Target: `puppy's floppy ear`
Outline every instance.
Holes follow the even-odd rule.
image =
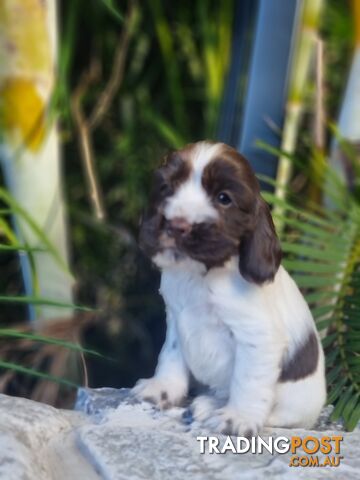
[[[241,238],[239,249],[239,266],[240,272],[245,279],[251,282],[259,284],[273,280],[281,262],[282,253],[281,249],[269,208],[263,199],[259,197],[255,212],[255,228],[250,232]]]

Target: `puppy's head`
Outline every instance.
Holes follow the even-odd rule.
[[[160,267],[170,264],[174,266],[184,258],[190,258],[204,264],[207,269],[223,265],[230,258],[238,254],[240,272],[248,280],[259,284],[273,279],[281,260],[281,251],[268,206],[261,197],[259,185],[251,168],[245,158],[232,148],[222,143],[198,142],[168,155],[163,164],[155,173],[149,208],[142,221],[140,236],[140,246]]]

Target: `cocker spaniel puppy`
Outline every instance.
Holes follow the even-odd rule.
[[[209,387],[209,394],[196,397],[192,405],[193,417],[214,430],[229,434],[250,436],[258,433],[263,426],[292,427],[312,427],[325,401],[324,355],[309,308],[293,280],[281,265],[281,250],[268,206],[260,195],[259,185],[246,159],[235,150],[224,143],[205,142],[191,144],[169,155],[162,166],[156,171],[150,205],[141,225],[140,245],[162,271],[160,291],[166,304],[167,332],[154,377],[140,380],[132,390],[138,397],[152,401],[162,408],[180,404],[187,394],[191,377]]]

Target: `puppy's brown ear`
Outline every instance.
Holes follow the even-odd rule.
[[[255,214],[255,228],[241,239],[239,249],[239,266],[240,272],[245,279],[251,282],[258,284],[273,280],[281,262],[282,253],[281,249],[269,208],[263,199],[259,197],[257,208]]]

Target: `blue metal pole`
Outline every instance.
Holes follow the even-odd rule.
[[[33,296],[34,293],[33,288],[33,282],[32,271],[29,257],[27,252],[19,252],[19,258],[22,275],[25,296]],[[2,168],[5,183],[11,192],[12,176],[11,160],[8,156],[4,149],[0,149],[0,165]],[[32,323],[36,318],[36,310],[34,305],[29,304],[27,305],[28,319]],[[15,216],[13,216],[12,220],[14,231],[18,238],[21,238],[19,227],[17,222]]]
[[[272,146],[279,147],[281,139],[280,133],[283,125],[289,69],[294,33],[302,0],[259,0],[255,2],[238,0],[236,8],[232,58],[224,99],[223,110],[219,128],[219,138],[235,146],[249,160],[256,172],[264,174],[274,178],[276,174],[277,158],[256,146],[256,141],[261,140]]]

